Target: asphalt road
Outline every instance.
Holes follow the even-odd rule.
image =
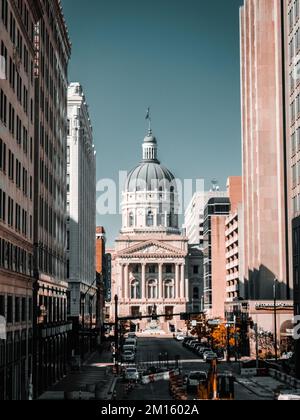
[[[171,367],[174,360],[175,362],[176,356],[180,356],[180,361],[179,365],[184,375],[194,370],[209,371],[209,365],[205,363],[196,355],[182,346],[183,345],[173,339],[159,338],[138,338],[137,365],[146,369],[150,365],[158,365],[159,360],[162,366],[169,364]],[[117,388],[117,399],[120,400],[171,400],[169,393],[169,386],[168,382],[162,382],[146,385],[138,384],[131,392],[127,394],[126,389],[126,384],[119,382]],[[258,397],[239,384],[235,385],[236,400],[255,400],[259,399]],[[221,363],[218,367],[219,372],[230,371],[237,373],[239,367],[235,364]]]

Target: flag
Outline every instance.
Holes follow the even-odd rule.
[[[151,119],[150,116],[150,108],[148,108],[146,116],[147,117],[144,119],[149,120]]]

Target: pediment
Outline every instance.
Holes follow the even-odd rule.
[[[147,241],[121,251],[118,254],[119,257],[143,258],[164,257],[177,257],[182,258],[186,257],[186,253],[180,249],[158,241]]]

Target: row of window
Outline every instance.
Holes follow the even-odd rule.
[[[16,20],[12,11],[9,11],[8,8],[7,0],[2,0],[2,21],[10,36],[11,41],[15,47],[13,60],[17,63],[18,68],[22,62],[24,70],[27,74],[31,71],[31,82],[33,82],[33,62],[29,58],[29,53],[20,31],[16,24]],[[19,12],[23,20],[26,29],[32,43],[34,39],[34,25],[29,16],[28,9],[24,4],[24,7],[20,7]],[[24,14],[24,9],[26,11]]]
[[[298,21],[299,17],[299,0],[294,0],[293,4],[289,12],[288,16],[289,26],[289,30],[292,31],[295,23]]]
[[[33,277],[33,256],[29,253],[23,249],[10,243],[10,242],[4,239],[0,238],[0,267],[18,273]]]
[[[44,317],[44,322],[49,323],[63,322],[67,321],[67,300],[63,297],[47,296],[39,295],[39,306],[41,313],[40,315]]]
[[[24,125],[22,128],[22,123],[20,118],[16,113],[15,108],[7,101],[7,97],[1,88],[0,95],[0,115],[2,123],[6,126],[8,121],[8,127],[9,131],[13,138],[16,138],[17,144],[21,145],[23,141],[23,149],[25,154],[28,154],[28,144],[29,140],[28,131]],[[31,116],[33,120],[33,105],[31,102]],[[27,94],[28,93],[24,92],[25,97],[27,98]]]
[[[64,258],[64,254],[60,255],[54,252],[54,250],[50,248],[44,247],[40,244],[38,252],[38,266],[41,271],[55,277],[62,278],[66,278],[66,264]]]
[[[170,227],[179,225],[178,224],[178,217],[175,213],[170,213],[166,215],[161,213],[157,215],[157,226],[165,226]],[[153,227],[155,224],[155,217],[153,212],[152,211],[148,211],[146,217],[146,226],[149,227]],[[130,227],[134,227],[136,222],[136,219],[133,212],[132,211],[129,215],[128,226]]]
[[[33,235],[33,230],[32,217],[30,214],[29,219],[29,226],[28,223],[28,213],[26,210],[22,209],[20,205],[16,202],[2,190],[0,188],[0,220],[5,223],[10,227],[15,229],[18,232],[23,234],[26,238],[28,235],[31,240]]]
[[[4,317],[7,324],[25,323],[26,322],[32,321],[32,298],[30,298],[23,296],[0,295],[0,316]]]
[[[166,299],[174,299],[175,297],[175,288],[174,283],[172,280],[168,280],[164,282],[163,290],[164,292],[163,298]],[[156,280],[151,280],[147,282],[147,294],[146,298],[149,299],[157,299],[158,297],[158,284]],[[142,298],[141,289],[141,283],[140,281],[135,279],[131,283],[131,299],[140,299]]]
[[[11,181],[15,183],[17,188],[23,191],[24,196],[29,196],[30,200],[34,199],[33,198],[33,181],[32,176],[28,177],[28,170],[22,167],[21,163],[9,149],[8,152],[8,159],[7,156],[7,151],[6,144],[0,138],[0,170],[4,172],[8,171],[8,176]]]

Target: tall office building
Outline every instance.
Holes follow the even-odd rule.
[[[69,287],[69,295],[68,316],[73,320],[73,330],[77,337],[79,324],[84,333],[80,334],[79,347],[75,348],[77,355],[80,349],[83,354],[91,350],[90,330],[85,335],[84,331],[95,329],[96,325],[96,313],[97,291],[95,257],[96,202],[96,153],[93,141],[93,132],[86,100],[82,87],[79,83],[70,83],[68,90],[68,127],[67,150],[67,276]]]
[[[244,246],[243,229],[243,216],[242,193],[242,177],[229,177],[227,186],[228,190],[228,195],[230,199],[230,212],[225,222],[226,259],[226,281],[227,285],[226,290],[226,303],[233,302],[239,299],[246,298],[244,280],[241,274],[243,267]]]
[[[291,297],[292,286],[289,276],[289,234],[291,227],[288,218],[289,198],[287,188],[286,136],[285,131],[286,120],[285,115],[284,45],[282,33],[283,19],[283,11],[286,3],[281,0],[246,0],[240,14],[241,38],[241,66],[242,112],[243,160],[243,186],[245,245],[244,279],[249,285],[249,298],[260,300],[273,299],[274,278],[278,280],[277,299],[287,299]]]
[[[291,1],[283,0],[283,18],[284,35],[283,33],[284,44],[283,53],[285,57],[285,70],[284,74],[285,88],[285,96],[286,116],[284,120],[284,124],[286,128],[286,136],[285,141],[287,145],[286,155],[287,159],[286,165],[287,167],[288,191],[287,190],[289,209],[289,224],[290,232],[289,243],[291,252],[289,261],[290,277],[293,281],[294,291],[294,305],[295,315],[300,315],[300,209],[300,165],[299,161],[300,157],[300,0],[295,0]],[[296,372],[299,379],[300,377],[300,339],[296,342],[297,360]]]
[[[265,331],[274,331],[274,284],[276,284],[278,344],[282,348],[288,348],[291,341],[292,319],[293,306],[298,311],[297,300],[299,296],[299,258],[298,241],[300,234],[297,219],[300,213],[299,166],[297,162],[300,140],[299,118],[300,113],[299,64],[300,39],[299,30],[299,0],[245,0],[240,14],[241,36],[241,63],[243,150],[243,176],[244,226],[245,248],[244,280],[248,287],[249,302],[241,303],[242,312],[246,310],[257,325]],[[293,289],[295,289],[295,306],[293,302]]]
[[[230,210],[230,201],[228,197],[219,197],[215,198],[210,198],[205,207],[204,214],[204,309],[208,318],[212,319],[217,318],[223,319],[225,311],[224,307],[226,299],[226,262],[225,255],[226,251],[225,236],[225,222]]]
[[[1,65],[0,86],[0,315],[2,322],[6,322],[7,330],[6,340],[0,339],[0,400],[14,400],[27,399],[29,395],[29,387],[32,370],[32,301],[33,277],[33,215],[34,211],[33,198],[34,162],[34,59],[34,26],[42,14],[38,1],[25,1],[19,2],[2,0],[0,22]]]
[[[35,80],[35,99],[34,110],[35,114],[34,175],[34,240],[35,262],[34,313],[34,395],[38,395],[65,375],[68,346],[68,338],[71,334],[71,325],[67,321],[67,298],[66,229],[66,209],[67,187],[66,177],[67,133],[67,108],[68,66],[71,50],[70,42],[62,10],[60,0],[46,0],[40,2],[42,16],[35,28],[35,48],[36,52],[34,72]]]
[[[203,191],[195,193],[185,212],[184,228],[186,232],[190,245],[198,245],[202,250],[203,248],[204,242],[203,238],[204,234],[204,209],[206,205],[210,198],[227,197],[227,192],[223,192],[215,190],[207,192]]]

